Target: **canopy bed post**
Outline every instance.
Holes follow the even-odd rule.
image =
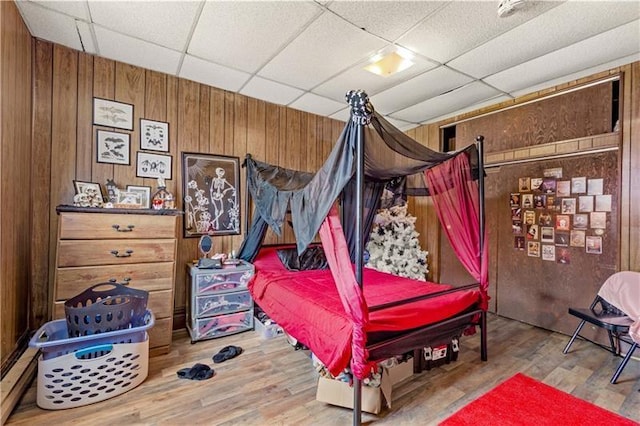
[[[480,135],[476,137],[478,161],[478,182],[479,204],[479,227],[480,263],[481,275],[482,273],[482,267],[484,260],[485,253],[484,252],[485,248],[484,244],[485,236],[485,199],[484,176],[484,156],[483,149],[484,137]],[[487,326],[486,310],[482,310],[480,321],[481,335],[481,357],[482,361],[487,361],[488,357],[487,352],[487,333],[486,324]]]
[[[360,288],[363,288],[364,246],[364,222],[363,211],[364,197],[363,193],[364,189],[364,126],[369,124],[371,117],[371,111],[367,94],[361,90],[347,92],[347,101],[352,106],[351,117],[352,122],[355,126],[356,135],[355,139],[356,163],[356,221],[355,244],[355,274],[356,280]],[[360,379],[354,375],[353,387],[354,391],[353,410],[353,426],[361,426],[361,402],[362,384]]]
[[[245,190],[244,211],[245,211],[244,218],[244,223],[245,235],[247,235],[249,231],[249,218],[250,196],[250,187],[248,169],[248,163],[252,158],[251,154],[247,153],[245,159],[244,165],[247,169],[245,186]]]

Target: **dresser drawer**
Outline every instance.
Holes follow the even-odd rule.
[[[253,307],[252,299],[248,291],[242,291],[242,292],[215,294],[196,297],[196,301],[194,306],[195,310],[194,317],[203,317],[229,313],[247,310]]]
[[[136,263],[163,262],[173,262],[175,255],[176,240],[149,239],[147,240],[67,240],[59,241],[58,248],[58,267],[84,266],[95,265],[115,265]]]
[[[208,338],[215,338],[250,330],[253,330],[253,308],[252,310],[213,317],[203,318],[196,321],[196,328],[195,333],[197,339]]]
[[[251,269],[239,270],[235,269],[229,272],[225,272],[224,270],[219,270],[215,272],[207,273],[198,273],[195,277],[195,288],[196,292],[195,296],[211,292],[219,292],[234,291],[247,288],[248,283],[253,274],[253,270]]]
[[[175,216],[95,213],[90,214],[78,213],[65,213],[60,215],[59,234],[59,239],[127,239],[150,238],[156,239],[163,238],[175,239],[176,223]]]
[[[156,319],[159,319],[169,317],[173,314],[173,301],[170,289],[165,291],[150,292],[147,305],[147,308],[152,311]],[[64,305],[65,301],[59,301],[54,302],[54,319],[60,319],[65,318],[65,310]]]
[[[173,286],[174,262],[164,262],[162,263],[151,263],[101,266],[91,266],[60,268],[56,270],[56,287],[55,300],[65,300],[73,297],[92,285],[113,280],[119,283],[125,283],[134,288],[148,291],[165,290],[171,290]]]

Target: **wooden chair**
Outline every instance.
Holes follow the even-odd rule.
[[[621,342],[627,343],[630,347],[610,380],[612,384],[616,383],[618,378],[627,364],[632,355],[638,346],[637,342],[633,341],[629,335],[629,330],[634,321],[626,314],[599,295],[595,297],[593,302],[589,308],[569,308],[567,312],[581,320],[578,326],[563,351],[566,355],[577,336],[584,337],[579,334],[584,325],[588,322],[607,331],[610,345],[607,349],[605,345],[604,347],[616,356],[621,356]],[[636,285],[636,279],[629,281],[629,285]],[[603,284],[603,288],[612,280],[610,279]]]

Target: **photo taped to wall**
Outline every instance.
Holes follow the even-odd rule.
[[[542,248],[542,260],[549,261],[554,261],[556,260],[555,255],[555,246],[553,245],[544,245],[543,243]]]
[[[602,195],[603,193],[603,180],[604,179],[601,178],[597,179],[588,179],[588,192],[586,192],[590,195]]]
[[[595,196],[595,209],[596,211],[605,212],[609,212],[611,211],[612,201],[612,196],[610,195],[599,195]]]
[[[557,186],[556,195],[559,197],[569,197],[571,194],[571,181],[565,180],[563,181],[559,181],[557,182]]]

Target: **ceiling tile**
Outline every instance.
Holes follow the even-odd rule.
[[[108,58],[153,70],[175,75],[181,57],[181,53],[153,44],[114,32],[98,26],[94,24],[94,29],[100,55]]]
[[[589,68],[640,52],[640,19],[575,44],[529,61],[483,79],[489,84],[506,92],[511,92],[535,85],[550,80],[558,78],[576,71]]]
[[[439,1],[336,1],[329,4],[329,9],[337,13],[353,24],[385,39],[392,42],[424,18],[445,4]]]
[[[345,122],[350,119],[350,111],[351,111],[350,107],[347,107],[329,116],[329,118],[330,118]]]
[[[465,86],[436,97],[428,99],[415,105],[392,114],[392,117],[403,120],[416,123],[427,121],[434,117],[445,115],[457,110],[468,106],[491,98],[499,95],[501,93],[481,82],[476,81]]]
[[[437,66],[436,64],[421,57],[416,57],[413,59],[414,65],[407,69],[387,77],[376,75],[364,69],[365,66],[369,64],[369,61],[362,62],[313,89],[314,93],[339,101],[343,100],[347,91],[355,89],[361,89],[366,90],[367,94],[372,95],[413,77]]]
[[[84,52],[92,54],[98,54],[95,44],[94,37],[93,37],[91,25],[85,22],[81,21],[76,21],[76,24],[78,32]]]
[[[46,8],[54,10],[88,22],[90,21],[90,17],[88,7],[86,1],[49,1],[51,0],[40,1],[30,0],[30,2],[40,5]]]
[[[202,2],[190,1],[90,1],[89,6],[93,22],[111,30],[177,50],[183,51]]]
[[[31,2],[17,2],[21,14],[32,36],[50,41],[78,50],[82,50],[82,47],[76,26],[75,19],[69,16],[47,9],[41,7]]]
[[[313,19],[321,13],[321,9],[312,2],[263,1],[265,2],[218,1],[206,3],[199,20],[188,48],[189,54],[220,64],[252,73],[258,70]]]
[[[186,55],[178,76],[185,78],[229,91],[238,91],[246,81],[250,78],[249,74],[209,62],[203,60],[189,55]]]
[[[481,109],[490,106],[503,102],[508,101],[513,99],[512,97],[505,95],[498,95],[498,96],[490,98],[486,100],[449,112],[441,116],[435,117],[420,123],[421,125],[433,123],[445,120],[446,119],[466,113]],[[466,146],[473,141],[467,141],[467,143],[463,146]]]
[[[329,116],[344,108],[345,103],[342,103],[316,95],[312,93],[307,93],[292,103],[288,105],[289,107],[300,110],[324,116]]]
[[[440,62],[445,63],[450,60],[529,20],[543,12],[559,5],[562,2],[548,1],[526,1],[517,12],[506,18],[500,18],[497,14],[498,1],[452,1],[425,20],[397,41],[400,45]]]
[[[385,42],[347,23],[333,14],[326,12],[315,21],[299,36],[263,68],[258,74],[275,81],[286,82],[293,86],[308,90],[355,64],[367,58],[385,45]]]
[[[281,105],[287,105],[304,93],[302,90],[298,89],[265,79],[260,77],[255,76],[241,89],[240,93],[251,97],[264,100],[273,103]]]
[[[377,111],[383,114],[388,114],[406,108],[419,102],[425,99],[434,97],[456,88],[463,86],[471,82],[471,78],[448,68],[449,67],[441,66],[433,70],[427,72],[371,97],[371,99]]]
[[[482,78],[521,63],[629,22],[640,17],[640,8],[637,2],[567,2],[538,17],[495,38],[448,63],[451,67],[478,78]],[[490,57],[490,61],[485,60]]]
[[[585,69],[579,72],[566,75],[556,79],[546,81],[537,85],[531,86],[523,89],[517,90],[511,92],[512,96],[516,98],[522,96],[551,87],[573,81],[621,66],[635,62],[640,61],[640,52],[617,59],[613,61],[597,65],[597,66]]]
[[[405,132],[409,130],[418,126],[418,124],[414,123],[412,123],[397,119],[394,118],[389,116],[384,116],[384,119],[390,122],[393,126],[402,131]]]

